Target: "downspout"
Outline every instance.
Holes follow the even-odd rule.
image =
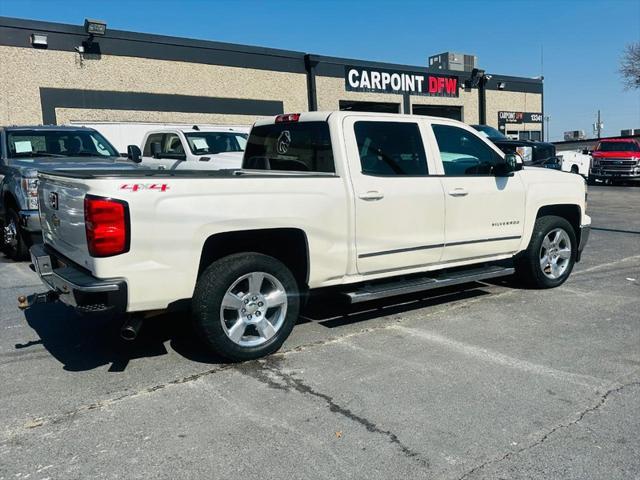
[[[478,89],[479,111],[479,124],[483,125],[487,124],[486,117],[486,87],[485,89],[486,81],[486,77],[482,76],[478,84]]]
[[[307,78],[308,109],[310,111],[317,111],[318,109],[317,101],[316,80],[316,75],[315,70],[317,62],[313,61],[310,54],[305,54],[304,59]]]

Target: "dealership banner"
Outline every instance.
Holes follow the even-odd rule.
[[[542,123],[543,119],[542,113],[523,112],[505,111],[498,111],[498,124],[508,124],[535,123]]]
[[[403,71],[345,66],[345,87],[347,91],[389,93],[446,97],[459,97],[458,77],[420,72]]]

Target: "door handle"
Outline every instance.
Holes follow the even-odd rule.
[[[382,192],[376,191],[369,191],[361,194],[360,193],[359,198],[366,201],[375,201],[384,198],[384,194]]]
[[[462,188],[456,188],[452,190],[447,193],[451,196],[458,197],[462,197],[468,195],[468,191],[466,189]]]

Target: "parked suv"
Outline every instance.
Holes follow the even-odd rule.
[[[211,172],[145,170],[144,175],[103,172],[58,172],[41,174],[39,193],[42,203],[44,244],[31,247],[32,263],[51,293],[19,299],[23,308],[36,301],[59,299],[83,311],[134,312],[124,329],[130,339],[146,315],[150,322],[158,310],[189,308],[201,339],[214,351],[232,360],[245,360],[272,353],[280,347],[296,323],[302,301],[309,290],[326,289],[354,303],[513,274],[537,289],[560,286],[569,276],[587,241],[591,220],[585,213],[586,189],[583,178],[547,169],[523,167],[514,154],[505,154],[471,127],[453,120],[432,117],[343,111],[288,114],[258,121],[251,130],[242,170]],[[55,195],[56,203],[45,201]]]
[[[105,138],[93,129],[78,127],[46,126],[0,127],[0,245],[7,255],[15,260],[27,258],[28,248],[40,234],[40,218],[38,210],[38,171],[46,171],[64,169],[135,168],[135,164],[129,160],[121,158],[119,154]]]
[[[637,140],[631,139],[606,139],[599,142],[592,154],[592,163],[589,178],[590,182],[597,180],[607,181],[614,183],[618,181],[631,180],[640,180],[640,144]]]

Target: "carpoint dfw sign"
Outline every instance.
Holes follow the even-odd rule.
[[[391,93],[447,97],[458,97],[458,77],[442,75],[421,72],[397,71],[382,69],[375,69],[346,66],[345,71],[345,87],[347,91]]]

